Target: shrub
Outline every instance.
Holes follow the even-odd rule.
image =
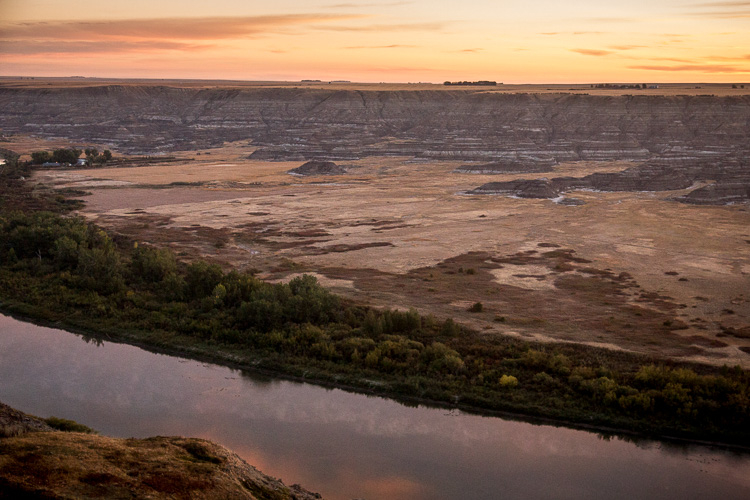
[[[519,385],[518,379],[514,376],[505,374],[501,376],[498,382],[498,385],[503,388],[513,388]]]
[[[483,311],[483,304],[480,302],[476,302],[467,310],[470,312],[477,313]]]
[[[223,273],[220,267],[216,264],[209,264],[202,260],[194,263],[188,266],[185,278],[185,294],[188,299],[199,299],[210,295],[223,277]]]
[[[52,416],[44,420],[49,426],[60,431],[86,433],[92,434],[97,432],[89,427],[71,420],[70,420]]]
[[[157,283],[162,281],[170,274],[176,273],[177,269],[177,264],[173,253],[168,250],[141,246],[137,246],[133,252],[131,257],[130,268],[133,278],[137,281],[141,281],[147,283]]]
[[[107,294],[115,293],[123,288],[124,282],[120,272],[120,265],[119,254],[112,248],[95,248],[91,249],[83,249],[79,251],[78,265],[75,271],[79,276],[81,286],[89,290],[93,290],[100,293]]]

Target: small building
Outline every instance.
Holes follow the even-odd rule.
[[[83,158],[79,158],[76,162],[75,166],[79,167],[82,166],[87,166],[89,165],[89,161],[87,159]]]

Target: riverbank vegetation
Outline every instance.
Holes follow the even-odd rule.
[[[202,261],[183,263],[170,251],[131,241],[115,240],[103,230],[81,218],[62,214],[74,204],[35,190],[15,178],[3,184],[18,187],[14,195],[28,202],[8,203],[8,187],[3,188],[0,206],[0,309],[109,338],[242,366],[263,369],[358,389],[485,410],[513,412],[591,426],[629,430],[654,435],[711,440],[750,446],[750,375],[742,369],[681,364],[571,344],[539,344],[501,337],[486,338],[449,320],[421,315],[414,310],[379,310],[347,301],[323,289],[312,276],[300,276],[285,284],[269,284],[248,273],[222,270],[218,265]]]

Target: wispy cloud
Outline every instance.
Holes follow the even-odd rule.
[[[27,22],[0,26],[0,37],[7,39],[53,39],[94,40],[112,38],[199,40],[216,40],[249,37],[269,32],[277,32],[293,26],[318,24],[365,18],[370,16],[349,14],[294,14],[288,15],[236,17],[190,18],[161,18],[100,21]]]
[[[698,12],[688,13],[687,15],[695,17],[700,17],[704,18],[708,17],[716,19],[729,19],[746,18],[750,17],[750,9],[745,10],[725,11],[714,11]]]
[[[352,50],[369,49],[386,49],[409,48],[414,48],[418,47],[417,45],[395,44],[390,45],[368,46],[352,46],[344,47],[344,49]]]
[[[567,32],[542,32],[537,34],[548,36],[567,35],[598,35],[607,34],[607,32],[597,31],[569,31]]]
[[[718,1],[716,2],[704,2],[691,4],[686,7],[693,9],[687,15],[692,16],[717,18],[721,19],[742,18],[750,17],[750,2],[746,1]]]
[[[691,60],[680,58],[658,57],[650,57],[645,60],[653,61],[674,62],[690,64],[694,64],[697,62]],[[633,58],[638,59],[643,60],[643,58]]]
[[[714,2],[710,2],[694,3],[689,5],[689,7],[746,7],[750,7],[750,2],[746,1],[716,1]]]
[[[580,48],[578,49],[570,49],[570,51],[578,53],[583,55],[594,56],[604,56],[609,55],[615,52],[607,50],[589,49]]]
[[[610,49],[620,51],[624,51],[636,49],[641,48],[647,48],[647,46],[641,45],[613,45],[608,47]]]
[[[642,65],[628,66],[629,69],[633,69],[668,72],[685,72],[708,73],[719,73],[750,74],[750,69],[736,66],[708,64],[688,64],[686,65],[669,66],[661,65]]]
[[[468,53],[476,53],[480,52],[484,50],[483,48],[469,48],[465,49],[462,49],[457,52]]]
[[[340,9],[359,8],[380,7],[384,7],[401,6],[416,3],[413,1],[395,1],[393,2],[370,2],[356,3],[354,2],[333,4],[324,6],[323,8],[330,9]]]
[[[720,56],[716,55],[714,56],[710,56],[706,59],[712,60],[719,61],[750,61],[750,54],[746,54],[741,56]]]
[[[595,17],[593,18],[586,18],[585,21],[594,23],[598,24],[609,23],[628,23],[639,22],[643,20],[631,17]]]
[[[133,41],[62,41],[58,40],[50,41],[16,41],[0,40],[0,53],[18,55],[83,54],[122,53],[152,51],[197,51],[215,48],[215,44],[201,44],[177,42],[161,40]]]
[[[447,23],[441,22],[427,22],[425,23],[387,24],[353,25],[316,25],[313,29],[329,31],[350,32],[387,32],[410,31],[442,31],[447,25]]]

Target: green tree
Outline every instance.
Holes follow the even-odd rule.
[[[37,165],[52,161],[52,156],[49,152],[45,151],[37,151],[31,153],[32,163]]]
[[[177,264],[173,253],[168,250],[155,248],[144,246],[137,246],[133,252],[131,259],[130,266],[131,274],[136,281],[140,281],[148,283],[157,283],[163,281],[170,274],[176,273],[177,269]]]
[[[185,294],[190,299],[200,299],[209,296],[220,282],[223,276],[221,268],[216,264],[209,264],[202,260],[194,263],[188,266],[185,278],[186,285]]]
[[[60,163],[75,163],[80,156],[83,151],[73,148],[62,148],[54,150],[52,156],[54,161]]]

